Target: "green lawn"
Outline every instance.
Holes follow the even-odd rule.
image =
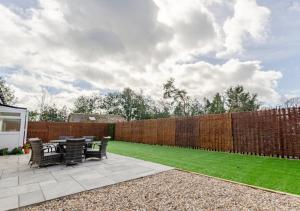
[[[109,144],[108,151],[114,153],[133,157],[145,160],[163,164],[181,169],[187,170],[213,176],[243,183],[291,193],[300,195],[300,160],[291,160],[247,155],[199,150],[193,149],[141,144],[116,141],[111,141]]]

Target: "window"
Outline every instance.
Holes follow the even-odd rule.
[[[20,113],[6,112],[0,112],[0,117],[10,116],[11,117],[20,117]]]
[[[16,132],[20,131],[21,119],[13,119],[0,117],[0,132]]]

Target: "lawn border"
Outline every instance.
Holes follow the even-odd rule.
[[[204,176],[210,178],[217,179],[223,181],[245,186],[255,189],[257,189],[273,193],[281,194],[282,195],[293,196],[300,199],[300,195],[282,191],[267,188],[248,184],[231,180],[226,179],[219,177],[208,175],[202,173],[181,169],[177,167],[163,163],[153,161],[142,158],[140,158],[133,156],[121,154],[114,152],[109,152],[112,153],[133,158],[163,165],[171,167],[177,170],[202,176]],[[149,144],[132,142],[115,140],[113,141],[117,142],[121,142],[140,145],[156,146],[172,148],[181,148],[197,150],[208,152],[213,151],[211,152],[215,152],[217,151],[203,149],[201,148],[197,149],[184,147],[153,144]],[[271,156],[260,156],[247,154],[237,153],[233,153],[222,151],[218,151],[218,153],[222,153],[234,155],[239,155],[252,157],[265,158],[269,158],[279,160],[283,160],[300,161],[299,159],[293,159],[287,158],[289,159]]]
[[[218,177],[207,175],[200,173],[187,170],[176,168],[173,169],[178,170],[180,171],[197,175],[202,176],[209,178],[220,180],[222,181],[231,183],[248,187],[250,188],[257,189],[269,192],[283,195],[292,196],[300,199],[300,195],[289,193],[287,192],[279,191],[267,188],[262,187],[239,182],[231,180],[225,179]]]

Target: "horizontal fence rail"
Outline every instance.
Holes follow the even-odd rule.
[[[230,113],[214,115],[209,115],[181,118],[172,118],[136,121],[116,123],[115,130],[115,139],[137,143],[154,144],[183,147],[200,148],[210,150],[272,156],[294,158],[300,158],[300,108],[285,108],[283,109],[276,109],[253,112]]]
[[[49,142],[50,140],[54,140],[59,138],[59,136],[72,136],[76,137],[87,136],[95,136],[99,139],[100,139],[104,136],[109,135],[109,124],[103,123],[77,123],[57,122],[28,122],[27,138],[33,138],[37,137],[41,138],[44,142]]]

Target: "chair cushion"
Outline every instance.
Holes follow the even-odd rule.
[[[99,149],[87,148],[87,150],[85,151],[90,152],[99,152]]]

